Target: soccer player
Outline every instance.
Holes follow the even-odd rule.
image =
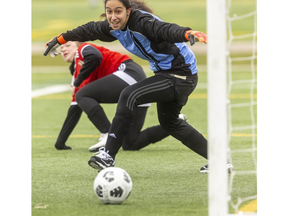
[[[195,31],[188,27],[182,27],[176,24],[163,22],[160,18],[152,14],[152,10],[143,2],[134,0],[104,0],[105,12],[102,16],[106,20],[95,22],[91,22],[61,34],[54,38],[46,44],[47,48],[43,55],[54,55],[56,47],[67,41],[76,40],[84,41],[95,40],[110,42],[117,40],[129,51],[139,57],[149,62],[151,70],[154,70],[155,75],[132,85],[123,90],[119,99],[117,110],[110,129],[108,139],[105,148],[100,150],[99,154],[91,157],[88,163],[92,168],[100,170],[107,167],[114,166],[115,162],[115,157],[122,144],[125,134],[131,123],[133,115],[138,105],[153,102],[157,102],[158,119],[161,125],[168,133],[181,142],[191,150],[195,152],[207,160],[207,141],[203,135],[186,122],[178,118],[178,116],[183,106],[187,103],[188,97],[194,90],[198,81],[198,71],[196,63],[196,58],[194,54],[185,43],[189,41],[192,46],[196,41],[207,43],[207,35],[201,32]],[[201,172],[208,172],[208,164],[200,169]]]
[[[72,95],[72,101],[62,128],[55,144],[56,149],[60,150],[71,149],[71,147],[65,144],[69,136],[77,124],[81,116],[83,110],[94,125],[101,133],[101,136],[98,143],[90,147],[88,151],[95,152],[99,148],[105,146],[107,139],[109,129],[111,124],[100,104],[103,103],[117,103],[121,92],[125,88],[147,77],[141,67],[132,60],[129,56],[111,51],[103,47],[88,43],[81,43],[77,41],[69,41],[61,46],[61,54],[64,60],[71,63],[70,67],[70,71],[72,75],[71,91]],[[151,127],[141,132],[144,122],[147,110],[150,105],[146,103],[137,107],[136,112],[132,121],[133,127],[130,127],[128,134],[123,142],[123,150],[138,150],[152,143],[158,142],[169,135],[160,125]],[[184,118],[183,113],[180,117]]]

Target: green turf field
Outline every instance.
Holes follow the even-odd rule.
[[[97,198],[93,191],[93,182],[97,174],[87,163],[92,154],[88,152],[88,147],[97,142],[99,133],[92,125],[84,113],[66,144],[73,147],[73,151],[58,151],[53,147],[70,105],[71,97],[69,91],[65,92],[38,97],[32,99],[32,136],[31,140],[32,154],[32,172],[31,183],[32,191],[31,210],[33,216],[86,216],[90,215],[113,216],[131,215],[176,216],[188,215],[203,216],[208,215],[207,175],[199,173],[200,167],[206,164],[206,160],[192,152],[179,142],[171,137],[136,152],[126,152],[121,149],[116,158],[116,165],[126,170],[131,176],[133,183],[133,189],[129,198],[122,205],[104,205]],[[91,8],[86,0],[77,1],[73,0],[32,0],[32,44],[41,44],[62,32],[92,20],[98,20],[99,15],[103,12],[103,2],[99,0],[99,7]],[[146,4],[151,5],[157,15],[167,22],[173,22],[202,31],[206,31],[206,1],[188,0],[175,1],[169,0],[148,0]],[[42,52],[34,52],[32,56],[32,90],[59,84],[70,84],[71,76],[68,70],[69,65],[60,58],[43,57]],[[207,137],[207,91],[206,54],[199,54],[197,58],[199,65],[199,84],[183,109],[183,113],[187,114],[190,123]],[[237,197],[246,197],[257,194],[257,183],[255,175],[244,175],[235,177],[232,199],[237,202]],[[232,149],[250,148],[252,136],[250,130],[246,130],[241,133],[233,133],[231,139]],[[251,153],[244,152],[233,157],[233,163],[235,170],[243,171],[253,169]],[[231,103],[249,102],[251,93],[248,86],[241,86],[232,90],[230,97]],[[233,123],[237,126],[245,125],[250,123],[249,110],[243,109],[236,109],[233,113]],[[239,64],[233,75],[233,79],[252,79],[247,63]],[[256,6],[249,0],[236,0],[232,8],[237,12],[253,10]],[[148,110],[144,128],[158,124],[155,103]],[[102,105],[110,120],[114,117],[116,105],[104,105]],[[251,32],[252,25],[238,25],[236,32],[240,33]],[[144,66],[147,76],[153,75],[148,68],[146,63],[132,56],[135,61]],[[257,99],[257,92],[253,91],[253,97]],[[252,110],[256,116],[256,107]]]
[[[104,215],[182,215],[186,214],[207,215],[207,175],[199,173],[199,168],[207,162],[172,138],[168,137],[159,143],[151,145],[144,149],[137,152],[125,152],[121,150],[117,156],[116,165],[126,170],[130,175],[134,184],[132,193],[128,200],[120,206],[111,206],[103,205],[97,198],[93,192],[93,181],[97,173],[86,164],[91,155],[87,149],[96,142],[99,134],[84,114],[71,136],[67,144],[73,147],[74,151],[58,151],[54,149],[54,144],[63,122],[70,103],[69,91],[64,93],[44,96],[32,99],[32,209],[33,215],[90,215],[94,212]],[[199,88],[191,95],[187,105],[183,108],[183,112],[189,116],[189,122],[206,136],[207,134],[206,89]],[[236,189],[233,196],[248,196],[256,194],[256,179],[252,176],[245,176],[235,179]],[[233,164],[236,170],[245,170],[254,169],[250,153],[244,153],[233,159]],[[241,148],[245,145],[249,146],[251,141],[250,132],[241,134],[234,134],[232,138],[234,149]],[[157,124],[157,117],[154,103],[148,113],[144,128]],[[232,101],[249,101],[249,96],[245,91],[234,92]],[[250,119],[241,111],[234,114],[234,122],[241,124],[246,123]],[[115,111],[115,105],[103,105],[111,120]],[[205,82],[206,73],[202,72],[200,76],[200,83]],[[38,206],[50,205],[44,209],[38,208]],[[63,80],[62,74],[56,74]],[[38,78],[40,74],[32,74]],[[242,121],[244,116],[247,121]],[[67,75],[67,81],[71,78]]]

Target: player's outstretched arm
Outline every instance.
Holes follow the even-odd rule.
[[[207,35],[204,33],[199,31],[188,30],[185,34],[185,38],[189,41],[191,46],[194,45],[195,42],[204,42],[206,45],[208,42]]]
[[[58,36],[53,38],[49,41],[46,44],[46,49],[44,53],[44,56],[47,56],[48,54],[52,57],[54,57],[60,54],[60,53],[57,49],[61,44],[65,44],[66,42],[62,35],[63,34],[59,34]]]

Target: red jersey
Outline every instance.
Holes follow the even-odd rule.
[[[72,79],[72,85],[74,85],[74,82],[80,83],[79,88],[75,88],[75,93],[72,99],[72,104],[76,104],[75,95],[79,89],[88,84],[96,80],[113,73],[116,72],[121,63],[127,60],[132,59],[127,55],[126,55],[106,49],[106,48],[89,43],[82,43],[76,52],[74,60],[74,71]],[[93,62],[90,61],[99,61],[101,58],[98,54],[98,59],[89,59],[84,57],[94,52],[96,53],[100,52],[102,56],[102,59],[99,65],[94,70],[89,67],[83,67],[84,63],[87,66]],[[79,74],[84,75],[86,78],[82,80],[79,80],[80,76],[78,77]]]

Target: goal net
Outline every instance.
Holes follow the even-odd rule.
[[[208,44],[207,66],[208,72],[208,130],[209,150],[208,154],[209,162],[209,216],[236,214],[256,214],[257,210],[257,120],[256,118],[257,110],[257,15],[256,0],[207,0],[207,22]],[[234,171],[230,174],[227,173],[227,159],[234,165]]]

